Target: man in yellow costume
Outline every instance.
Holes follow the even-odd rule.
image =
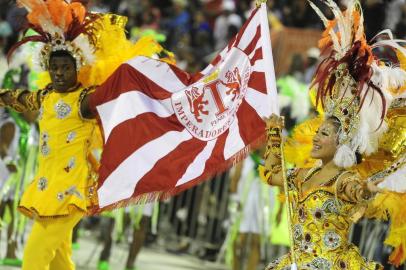
[[[34,224],[24,250],[22,270],[62,270],[75,269],[71,258],[71,240],[73,228],[88,211],[98,203],[95,190],[96,178],[95,170],[96,166],[91,157],[92,144],[97,137],[97,126],[88,104],[89,95],[94,88],[90,86],[96,81],[100,83],[122,62],[138,54],[151,55],[162,50],[157,44],[135,45],[126,40],[123,27],[113,28],[113,21],[121,18],[117,16],[89,14],[81,3],[74,1],[54,0],[18,0],[17,3],[26,8],[29,26],[39,34],[24,38],[11,49],[10,54],[19,46],[28,42],[37,42],[41,44],[32,60],[49,73],[51,82],[47,87],[36,92],[19,89],[15,90],[5,89],[0,90],[0,106],[7,106],[19,112],[39,110],[40,141],[38,173],[26,190],[18,207],[21,212],[34,220]],[[104,60],[102,64],[93,62],[95,58]],[[143,51],[141,47],[147,47],[148,52]],[[113,45],[116,50],[112,56]],[[114,45],[110,40],[115,40]],[[111,24],[105,24],[106,20]]]

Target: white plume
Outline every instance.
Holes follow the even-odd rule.
[[[41,52],[45,45],[46,44],[40,43],[35,43],[33,48],[32,59],[32,66],[33,70],[37,72],[42,72],[47,70],[44,70],[41,64]]]
[[[86,36],[82,34],[78,36],[73,42],[82,52],[85,59],[86,64],[90,64],[94,63],[95,59],[94,52],[95,48],[90,44],[88,37],[86,37]]]
[[[354,166],[356,163],[356,158],[355,151],[345,144],[339,146],[335,154],[334,159],[334,163],[338,166],[344,168],[348,168]]]

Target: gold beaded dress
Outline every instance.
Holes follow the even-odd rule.
[[[357,207],[357,204],[343,199],[336,195],[343,191],[337,185],[338,179],[342,178],[343,174],[341,174],[324,185],[303,193],[301,188],[303,183],[295,180],[298,170],[291,171],[288,176],[289,186],[289,196],[292,203],[292,228],[294,247],[294,257],[299,270],[340,270],[344,269],[353,270],[367,270],[384,269],[379,264],[367,260],[361,256],[358,248],[349,242],[349,231],[352,224],[352,214]],[[267,266],[266,270],[291,270],[291,256],[288,254],[272,262]]]

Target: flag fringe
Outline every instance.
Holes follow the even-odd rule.
[[[135,197],[128,198],[107,206],[101,208],[95,207],[89,210],[88,215],[97,215],[103,212],[108,211],[112,211],[116,209],[123,208],[131,205],[138,204],[143,204],[150,203],[158,201],[164,201],[184,191],[205,181],[210,180],[216,175],[225,171],[236,165],[239,162],[243,160],[247,157],[249,153],[257,149],[263,145],[266,139],[265,133],[254,140],[226,161],[210,168],[208,168],[206,172],[196,179],[180,186],[169,189],[164,191],[154,192],[139,195]]]

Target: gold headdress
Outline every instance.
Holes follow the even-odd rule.
[[[319,46],[324,57],[317,70],[313,84],[317,89],[317,104],[321,103],[327,117],[334,117],[339,120],[341,127],[339,131],[339,145],[334,160],[339,167],[350,167],[356,164],[356,152],[368,155],[377,150],[379,136],[385,131],[384,118],[388,107],[395,96],[393,89],[397,89],[403,85],[406,80],[406,72],[394,63],[380,61],[374,50],[381,47],[388,47],[406,56],[406,50],[398,44],[406,41],[393,39],[391,32],[387,30],[381,32],[372,40],[378,40],[372,44],[368,44],[365,37],[362,10],[359,2],[354,0],[348,2],[347,10],[342,12],[333,0],[326,0],[326,3],[333,13],[335,18],[329,21],[314,4],[310,3],[324,23],[326,29],[321,40]]]
[[[17,0],[18,4],[27,9],[28,13],[27,17],[28,21],[27,30],[32,29],[36,31],[36,35],[25,37],[13,46],[9,53],[9,58],[16,48],[28,42],[36,42],[43,43],[39,48],[38,53],[34,53],[34,57],[33,62],[39,66],[42,70],[48,70],[49,60],[51,53],[57,51],[66,51],[70,53],[76,61],[77,70],[86,65],[91,64],[94,60],[94,51],[95,37],[93,32],[94,28],[92,23],[98,18],[98,15],[87,13],[85,7],[78,1],[67,2],[63,0]]]

